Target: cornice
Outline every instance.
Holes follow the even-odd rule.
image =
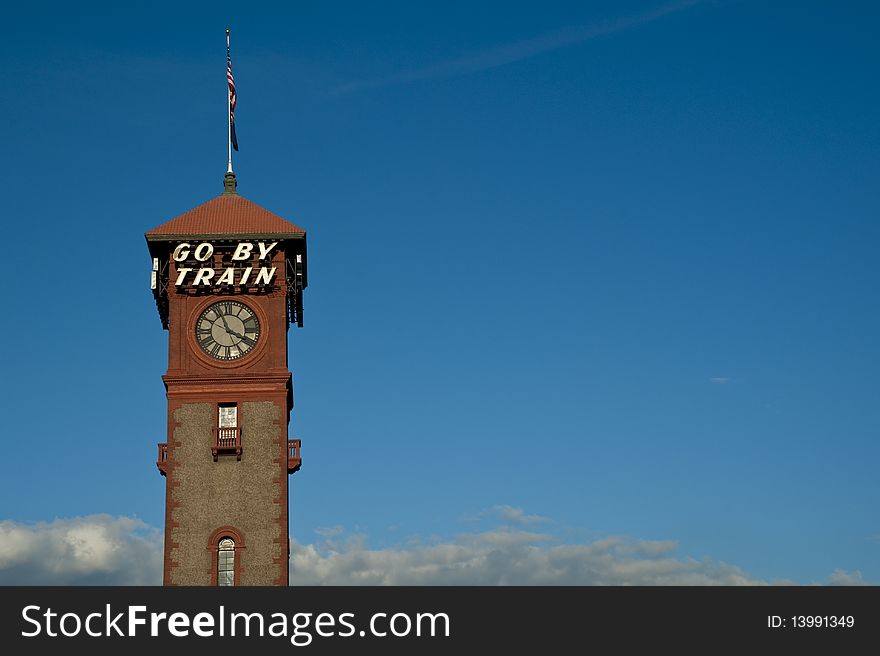
[[[161,377],[166,385],[172,384],[176,385],[187,386],[224,384],[229,385],[244,385],[258,383],[288,383],[292,378],[291,372],[287,371],[282,373],[238,374],[233,375],[229,374],[202,375],[184,374],[166,374]]]

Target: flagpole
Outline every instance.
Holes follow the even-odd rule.
[[[232,158],[232,137],[231,133],[232,127],[231,123],[232,119],[231,110],[231,96],[229,92],[229,84],[227,79],[227,106],[228,140],[228,164],[227,173],[233,173]],[[230,56],[230,29],[226,28],[227,54],[227,66],[229,67],[231,59]]]

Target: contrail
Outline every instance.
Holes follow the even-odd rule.
[[[367,89],[399,85],[427,79],[451,77],[482,71],[529,58],[547,52],[582,43],[600,36],[617,33],[655,21],[667,15],[687,9],[699,4],[704,0],[682,0],[640,14],[584,26],[566,27],[512,43],[500,45],[486,51],[436,63],[432,65],[381,78],[354,81],[340,85],[333,91],[337,94],[345,94]]]

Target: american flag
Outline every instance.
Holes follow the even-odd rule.
[[[239,150],[237,140],[235,126],[236,92],[234,79],[231,64],[231,56],[227,48],[227,73],[229,104],[229,116],[230,134],[232,146],[237,152]]]

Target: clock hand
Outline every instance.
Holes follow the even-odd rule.
[[[220,317],[227,333],[231,332],[225,318],[225,315],[221,314]]]
[[[237,337],[240,339],[244,339],[245,335],[236,331],[232,330],[229,326],[225,318],[225,315],[220,314],[220,318],[228,335],[229,334]]]
[[[239,339],[243,339],[244,338],[244,334],[238,332],[231,329],[230,328],[227,332],[232,335],[238,337]]]
[[[230,328],[226,320],[224,315],[220,315],[221,320],[227,333],[227,334],[235,336],[241,339],[245,336],[244,335]]]

